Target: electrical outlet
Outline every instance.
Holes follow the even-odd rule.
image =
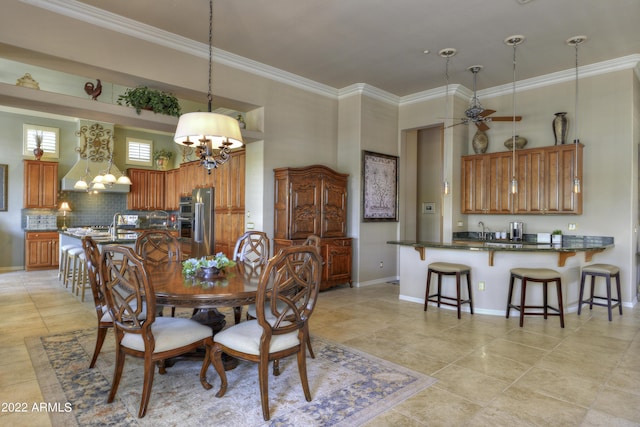
[[[458,221],[457,224],[458,227],[462,227],[464,226],[464,222],[462,221]]]
[[[379,266],[380,269],[384,268],[383,267],[383,261],[380,261]]]
[[[568,225],[568,229],[571,230],[576,230],[576,224],[574,223],[569,223]]]
[[[484,291],[485,289],[485,283],[484,281],[480,281],[478,285],[478,289],[481,291]]]

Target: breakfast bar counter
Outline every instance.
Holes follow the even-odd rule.
[[[398,246],[399,280],[399,299],[424,304],[426,285],[426,275],[429,264],[433,262],[448,262],[468,265],[471,269],[471,278],[473,291],[474,311],[478,313],[504,316],[507,303],[510,270],[517,267],[538,268],[550,268],[558,271],[562,278],[565,312],[577,311],[580,271],[582,266],[591,262],[595,258],[600,262],[610,262],[607,249],[614,248],[613,238],[594,236],[570,236],[564,235],[562,244],[554,245],[548,243],[540,244],[530,240],[515,242],[500,240],[489,240],[467,239],[454,236],[454,241],[450,243],[430,242],[402,240],[386,242]],[[444,276],[443,281],[443,289],[455,289],[455,278]],[[454,280],[453,288],[447,285],[449,280]],[[536,303],[534,295],[532,303]]]

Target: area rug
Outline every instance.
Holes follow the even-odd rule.
[[[44,401],[53,409],[49,412],[53,426],[200,426],[205,425],[228,426],[355,426],[364,423],[434,383],[435,379],[351,348],[313,336],[312,343],[316,359],[307,358],[308,377],[313,401],[305,401],[294,356],[281,361],[281,374],[275,378],[270,372],[269,383],[269,400],[271,420],[266,423],[262,417],[256,364],[240,361],[238,367],[227,372],[228,388],[224,398],[214,397],[220,385],[219,377],[213,368],[208,369],[208,380],[214,387],[206,391],[199,382],[199,373],[202,362],[197,360],[179,360],[167,370],[166,375],[155,374],[152,392],[146,416],[141,419],[137,418],[142,388],[142,361],[128,356],[116,399],[110,405],[106,401],[112,379],[115,354],[112,331],[110,331],[95,368],[88,369],[96,334],[94,328],[25,340],[42,392]]]

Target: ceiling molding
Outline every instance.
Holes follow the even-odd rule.
[[[20,0],[21,2],[117,32],[206,59],[208,58],[208,45],[136,21],[74,0]],[[341,89],[337,89],[285,71],[215,48],[213,52],[213,60],[218,63],[323,96],[336,99],[357,94],[367,95],[385,102],[406,105],[430,100],[444,95],[444,87],[399,97],[365,83],[357,83]],[[640,53],[580,67],[580,78],[588,77],[636,67],[640,61]],[[516,92],[524,91],[569,81],[576,77],[574,68],[517,82]],[[512,93],[512,83],[477,91],[479,95],[486,99]],[[454,87],[454,96],[470,97],[473,93],[462,85],[449,85]]]

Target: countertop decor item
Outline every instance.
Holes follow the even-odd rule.
[[[557,230],[553,230],[551,234],[551,240],[552,244],[561,244],[562,242],[562,231],[558,229]]]
[[[31,73],[25,73],[23,77],[17,79],[16,85],[18,86],[35,89],[39,90],[39,83],[35,80],[34,80],[30,74]]]
[[[514,139],[513,137],[508,138],[504,143],[505,147],[509,149],[510,151],[513,147],[513,142],[515,138],[515,147],[517,149],[521,149],[525,147],[528,142],[529,141],[525,138],[521,136],[517,135],[516,134]]]
[[[561,144],[565,144],[568,132],[568,120],[566,116],[567,112],[559,112],[555,113],[555,117],[553,121],[552,125],[555,141],[555,145]]]
[[[488,145],[488,137],[485,132],[478,128],[472,140],[472,144],[475,154],[482,154],[486,152]]]

